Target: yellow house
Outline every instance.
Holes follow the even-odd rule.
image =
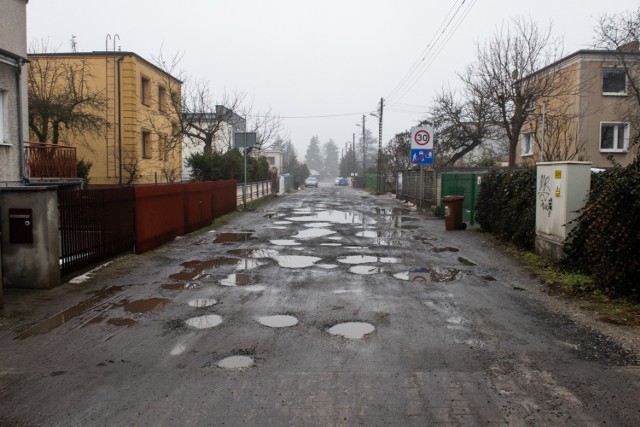
[[[640,60],[640,52],[637,45],[630,44],[619,51],[581,50],[567,56],[551,65],[525,77],[523,81],[551,79],[554,84],[547,95],[528,106],[529,117],[521,131],[516,160],[519,165],[530,165],[542,161],[578,160],[592,162],[593,167],[602,168],[612,167],[609,157],[625,167],[637,156],[632,143],[640,130],[634,127],[634,96],[629,77],[621,59],[634,64]]]
[[[78,133],[61,126],[59,141],[63,144],[76,146],[77,159],[92,163],[89,175],[90,184],[137,184],[160,183],[179,181],[182,173],[182,140],[179,129],[181,90],[182,82],[133,52],[109,51],[110,52],[29,54],[28,58],[38,69],[55,68],[56,64],[64,64],[84,70],[83,76],[87,90],[100,95],[100,111],[91,111],[97,116],[105,118],[102,130]],[[32,143],[38,141],[31,132]]]

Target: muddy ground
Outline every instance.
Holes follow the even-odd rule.
[[[17,426],[56,425],[75,426],[100,425],[433,425],[640,425],[640,362],[637,330],[603,324],[565,301],[546,295],[538,282],[510,258],[470,230],[446,232],[443,220],[426,218],[397,200],[327,183],[274,200],[227,223],[194,233],[141,256],[126,255],[83,278],[49,291],[5,290],[5,304],[0,321],[0,425]]]

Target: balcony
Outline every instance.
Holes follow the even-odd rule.
[[[25,173],[27,178],[52,179],[66,179],[77,178],[76,157],[76,148],[71,146],[47,144],[48,143],[25,143]]]

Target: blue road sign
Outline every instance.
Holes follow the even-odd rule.
[[[412,149],[411,151],[410,160],[411,164],[426,165],[431,165],[433,162],[433,149]]]

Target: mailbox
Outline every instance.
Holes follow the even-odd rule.
[[[32,209],[25,209],[9,208],[9,242],[19,244],[33,244],[33,220]]]

